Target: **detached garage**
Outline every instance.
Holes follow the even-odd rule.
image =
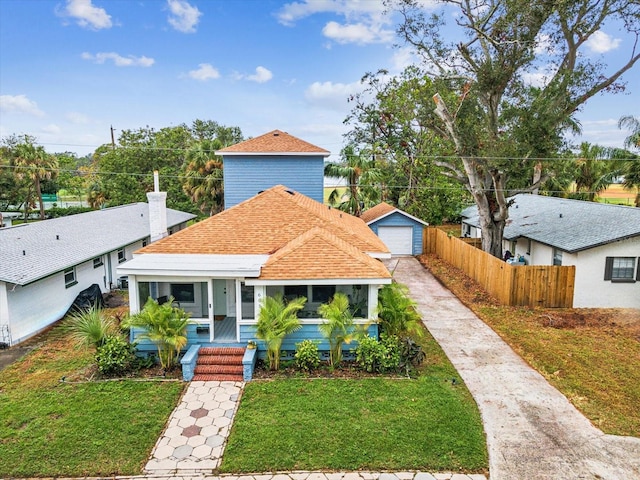
[[[416,255],[421,254],[423,249],[422,240],[422,236],[423,228],[429,225],[427,223],[393,206],[383,202],[368,210],[363,213],[360,218],[371,228],[386,245],[389,249],[392,255]]]

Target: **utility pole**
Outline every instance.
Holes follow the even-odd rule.
[[[115,144],[114,133],[114,129],[112,125],[110,127],[111,137],[112,149],[115,150]]]

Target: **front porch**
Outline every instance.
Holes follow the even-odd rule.
[[[200,349],[223,348],[245,349],[249,341],[257,343],[257,349],[252,351],[246,350],[248,357],[243,360],[245,381],[250,379],[257,359],[266,357],[266,347],[262,341],[256,338],[255,330],[263,299],[269,296],[282,295],[287,301],[301,296],[307,298],[305,306],[298,314],[302,328],[285,338],[281,348],[284,358],[293,358],[296,350],[296,344],[304,340],[311,340],[317,343],[322,356],[328,357],[329,341],[321,335],[318,327],[323,321],[318,312],[319,306],[330,301],[336,293],[343,293],[349,298],[350,306],[356,324],[367,325],[369,335],[377,337],[378,331],[376,312],[378,292],[384,282],[379,279],[359,279],[357,283],[346,279],[290,280],[268,281],[247,277],[223,278],[136,274],[131,269],[128,273],[130,314],[135,314],[141,311],[149,298],[161,303],[169,301],[189,314],[191,322],[186,329],[187,344],[182,353],[183,372],[185,380],[191,379],[197,363]],[[151,342],[140,338],[143,330],[133,328],[129,335],[132,342],[137,342],[137,349],[140,355],[156,355],[157,346]],[[353,345],[345,345],[345,357],[350,356]]]

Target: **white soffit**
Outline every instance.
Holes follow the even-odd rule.
[[[218,255],[196,254],[141,254],[136,256],[131,260],[117,267],[118,275],[144,275],[167,276],[205,276],[209,277],[218,276],[259,276],[262,265],[267,261],[270,255]]]

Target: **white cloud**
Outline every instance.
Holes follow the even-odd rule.
[[[300,19],[319,13],[334,13],[349,18],[357,18],[362,16],[373,17],[379,17],[383,15],[385,8],[382,1],[341,0],[302,0],[304,1],[285,4],[276,15],[280,23],[290,26]]]
[[[617,48],[621,44],[621,39],[616,39],[605,33],[600,30],[598,30],[587,40],[586,45],[592,52],[597,53],[606,53]]]
[[[363,86],[359,81],[347,84],[339,83],[328,82],[315,82],[309,86],[305,92],[305,97],[310,103],[327,108],[343,111],[348,107],[348,99],[362,90]]]
[[[68,112],[65,116],[66,119],[70,122],[77,125],[85,125],[90,123],[90,121],[89,117],[84,114],[77,112]]]
[[[392,56],[391,60],[392,70],[395,72],[401,72],[406,68],[419,62],[415,55],[413,51],[410,47],[403,47],[396,49]]]
[[[354,43],[362,45],[373,43],[386,43],[393,40],[394,32],[390,30],[381,29],[379,25],[365,25],[364,23],[340,24],[332,20],[326,24],[322,31],[326,37],[341,44]]]
[[[395,34],[393,30],[385,27],[391,24],[391,18],[385,14],[385,8],[382,1],[343,0],[303,0],[305,1],[285,4],[276,15],[280,23],[292,27],[296,21],[315,14],[334,14],[345,19],[342,23],[331,21],[326,23],[322,31],[325,36],[331,40],[341,44],[354,43],[361,45],[375,43],[388,43],[392,41]]]
[[[527,72],[523,73],[522,78],[525,84],[535,87],[544,87],[548,83],[549,79],[547,74],[539,71],[533,72]]]
[[[246,76],[247,80],[253,81],[259,83],[264,83],[272,79],[273,75],[271,71],[264,67],[258,66],[256,69],[256,74]]]
[[[266,68],[262,66],[258,66],[255,70],[256,73],[249,75],[236,72],[233,73],[232,76],[235,80],[244,80],[253,81],[259,83],[264,83],[272,79],[273,75],[271,71]]]
[[[576,137],[572,137],[578,142],[587,141],[590,143],[604,146],[621,148],[628,133],[617,128],[618,120],[613,118],[608,118],[601,120],[586,120],[582,122],[582,131],[580,136]]]
[[[534,53],[537,55],[550,54],[554,52],[555,50],[554,44],[552,40],[550,35],[546,34],[540,34],[536,37],[536,41],[534,49]]]
[[[220,74],[218,70],[211,65],[206,63],[199,64],[199,69],[189,71],[187,76],[193,79],[201,81],[205,81],[219,78]]]
[[[190,5],[186,0],[167,0],[167,5],[170,11],[168,19],[169,24],[175,29],[183,33],[195,33],[197,24],[199,23],[199,19],[202,14],[197,7]]]
[[[36,102],[31,100],[25,95],[0,95],[0,111],[7,113],[22,113],[38,117],[42,117],[45,115],[43,111],[39,109]]]
[[[50,124],[43,127],[42,128],[42,132],[50,134],[58,134],[62,131],[60,127],[58,125],[54,124]]]
[[[124,57],[114,52],[101,52],[94,55],[84,51],[81,56],[85,60],[89,60],[99,64],[103,64],[109,60],[113,61],[114,65],[118,67],[128,67],[132,66],[145,67],[151,67],[155,62],[154,58],[144,57],[146,56],[136,57],[130,54],[128,57]]]
[[[92,4],[92,0],[67,0],[66,6],[62,12],[62,15],[74,18],[81,27],[97,30],[101,29],[110,28],[113,26],[110,14],[109,16],[104,8],[97,7]]]

